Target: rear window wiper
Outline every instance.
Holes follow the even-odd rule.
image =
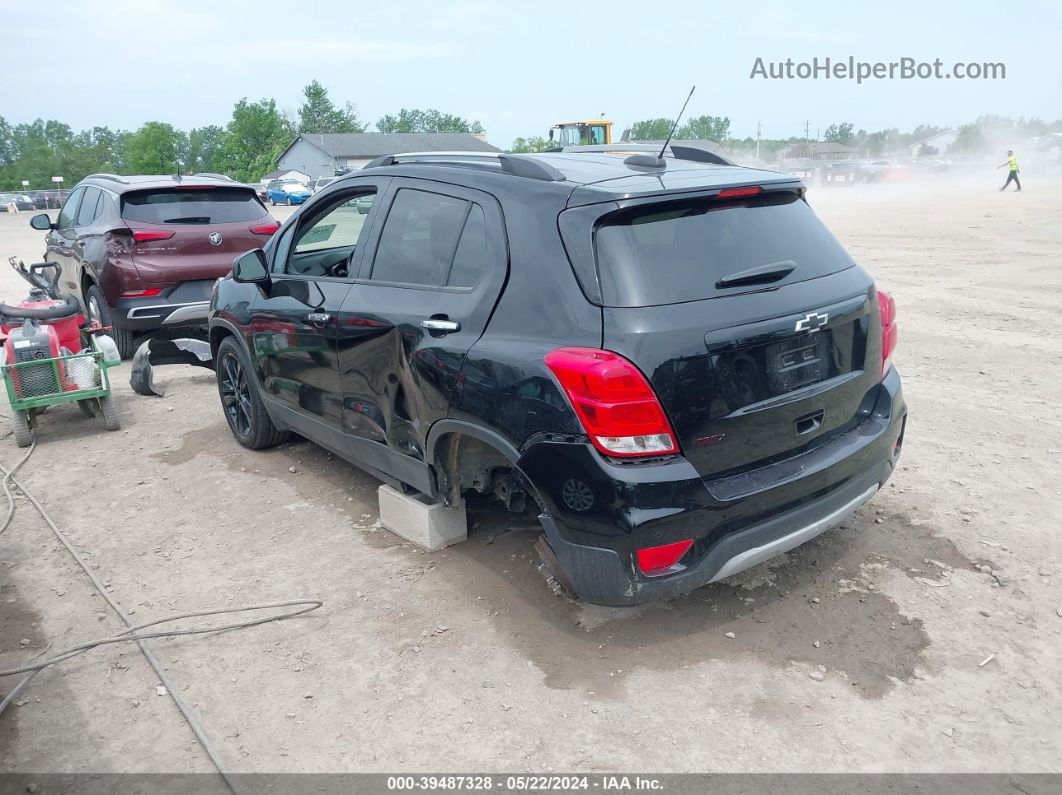
[[[715,285],[717,289],[721,289],[746,285],[774,282],[786,277],[795,270],[797,266],[793,260],[785,260],[754,267],[724,276],[717,280]]]
[[[189,224],[201,224],[210,223],[212,217],[206,216],[189,216],[185,217],[180,217],[165,219],[161,223],[169,223],[178,224],[182,223]]]

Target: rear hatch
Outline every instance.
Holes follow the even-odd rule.
[[[866,396],[880,380],[879,334],[872,333],[878,314],[873,285],[793,188],[761,192],[754,188],[721,198],[719,193],[681,200],[640,202],[605,214],[596,221],[592,237],[603,308],[603,348],[625,355],[649,378],[670,419],[685,456],[705,478],[756,468],[820,442],[856,421]]]
[[[194,280],[213,280],[228,274],[235,256],[248,250],[262,247],[277,226],[252,188],[240,186],[186,186],[135,191],[122,195],[121,213],[135,237],[155,238],[135,240],[133,248],[133,262],[140,276],[147,284],[171,284]]]

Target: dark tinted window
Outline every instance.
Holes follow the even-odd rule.
[[[83,226],[89,224],[95,218],[101,192],[99,188],[90,186],[86,188],[79,210],[77,220],[77,226]]]
[[[413,284],[442,286],[446,281],[469,206],[468,202],[452,197],[411,189],[403,189],[398,192],[389,212],[380,239],[371,275],[372,280]]]
[[[74,226],[79,203],[82,195],[84,192],[84,188],[77,188],[67,198],[60,212],[57,222],[58,228],[63,229],[69,228]]]
[[[796,268],[785,281],[801,281],[841,270],[853,264],[849,255],[803,201],[790,194],[781,194],[771,199],[745,203],[721,203],[715,200],[695,200],[656,204],[624,210],[605,217],[595,230],[595,245],[604,305],[625,307],[659,305],[696,300],[741,291],[716,289],[715,283],[721,277],[759,266],[786,261],[796,262]]]
[[[472,204],[470,211],[455,254],[447,285],[458,287],[470,287],[476,284],[487,267],[488,255],[485,218],[482,208],[478,205]]]
[[[128,193],[122,197],[122,217],[128,220],[156,224],[210,224],[244,222],[257,220],[265,215],[266,211],[253,190],[239,188],[220,187],[203,189],[169,189]]]

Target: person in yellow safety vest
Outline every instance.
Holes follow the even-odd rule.
[[[1019,169],[1017,160],[1012,150],[1007,150],[1007,162],[997,167],[997,170],[1005,166],[1009,166],[1009,173],[1006,181],[999,191],[1004,191],[1009,184],[1013,181],[1017,186],[1016,190],[1021,192],[1021,184],[1018,177]]]

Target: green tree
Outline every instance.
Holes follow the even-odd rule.
[[[257,102],[250,102],[244,97],[234,107],[232,117],[227,126],[216,156],[215,167],[241,181],[256,181],[265,173],[275,168],[276,160],[295,135],[290,123],[277,108],[275,99],[263,99]]]
[[[960,126],[956,139],[949,148],[949,152],[954,153],[974,153],[984,149],[988,144],[980,124],[976,122]]]
[[[387,114],[381,117],[376,123],[377,130],[382,133],[459,133],[482,134],[485,130],[478,121],[465,119],[455,115],[441,112],[435,109],[422,110],[402,108],[397,115]]]
[[[663,118],[655,118],[636,122],[631,125],[630,139],[633,141],[644,140],[661,140],[666,139],[675,121]]]
[[[826,130],[823,136],[823,141],[849,145],[853,138],[853,124],[848,122],[844,122],[837,124],[831,124]]]
[[[6,167],[15,159],[17,152],[12,135],[12,129],[4,117],[0,117],[0,168]]]
[[[348,102],[343,109],[337,108],[328,97],[328,92],[317,80],[313,80],[302,89],[306,101],[299,107],[297,124],[299,132],[310,133],[358,133],[364,131],[364,127],[359,121],[354,106]]]
[[[512,145],[508,151],[511,153],[533,153],[542,152],[557,148],[558,144],[547,138],[540,136],[532,136],[527,138],[519,137],[513,141]]]
[[[126,144],[126,156],[128,168],[133,172],[139,174],[175,174],[181,154],[182,134],[167,123],[152,121],[145,124],[130,136]]]
[[[720,117],[708,115],[702,115],[691,119],[680,126],[676,133],[677,139],[706,139],[718,142],[725,142],[729,136],[730,121],[729,117]],[[662,137],[666,138],[666,133]]]
[[[191,129],[188,134],[188,149],[186,155],[186,168],[189,173],[200,172],[212,172],[219,169],[215,162],[223,142],[225,131],[217,125],[209,125],[204,127]]]

